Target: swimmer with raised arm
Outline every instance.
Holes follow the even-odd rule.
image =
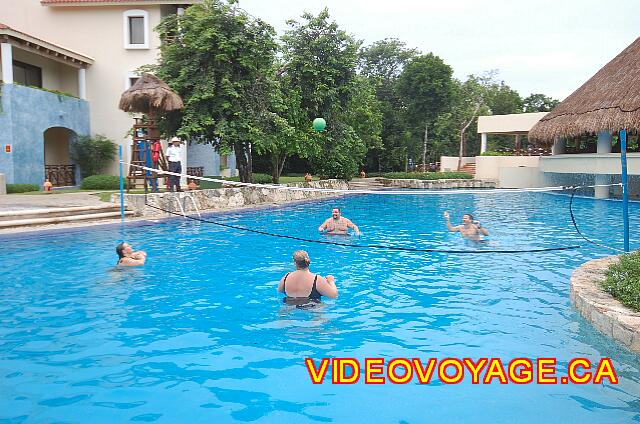
[[[460,232],[461,236],[474,241],[479,241],[483,240],[483,236],[488,236],[489,234],[488,230],[481,225],[480,221],[474,221],[472,214],[463,214],[462,225],[453,226],[450,221],[450,217],[448,211],[444,211],[445,222],[449,231],[456,232]]]
[[[336,235],[344,235],[348,234],[348,229],[351,228],[353,229],[355,234],[358,235],[360,234],[359,228],[350,220],[346,218],[341,216],[341,212],[339,208],[332,208],[332,217],[327,219],[319,228],[318,230],[322,233],[326,232],[327,234]]]
[[[308,253],[303,250],[296,250],[293,255],[293,260],[296,270],[288,273],[280,280],[277,291],[285,294],[284,302],[298,306],[303,306],[310,303],[316,303],[320,301],[321,296],[332,298],[337,298],[338,292],[335,282],[335,279],[331,274],[326,277],[310,272],[309,267],[311,262]]]
[[[122,242],[116,246],[116,251],[118,258],[117,266],[140,266],[145,264],[146,259],[147,255],[145,251],[133,251],[132,246],[125,242]]]

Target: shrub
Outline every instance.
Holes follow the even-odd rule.
[[[619,262],[611,265],[606,273],[606,278],[602,285],[603,289],[617,299],[622,303],[636,311],[640,311],[640,250],[632,253],[621,256]]]
[[[39,191],[40,187],[38,185],[34,184],[7,184],[6,187],[7,194],[21,193]]]
[[[481,156],[513,156],[513,153],[506,152],[488,151],[487,151],[483,153],[482,152]]]
[[[97,135],[93,136],[81,136],[77,138],[72,145],[71,152],[71,159],[78,164],[80,168],[82,178],[98,174],[104,169],[106,165],[116,157],[117,146],[114,142],[102,135]]]
[[[94,175],[84,178],[81,183],[81,189],[88,190],[116,190],[120,188],[119,177],[116,176],[103,174],[99,175]],[[126,189],[128,185],[128,181],[126,178],[124,181],[124,186]]]
[[[434,172],[416,173],[394,172],[389,173],[385,173],[384,176],[385,178],[394,179],[411,179],[428,180],[451,179],[470,179],[474,177],[472,175],[464,172]]]
[[[252,173],[252,182],[255,184],[272,184],[272,176],[270,175],[258,173]],[[231,181],[239,182],[240,180],[241,179],[237,176],[235,177],[231,177],[225,178],[226,180]]]
[[[217,189],[222,187],[221,183],[212,182],[210,181],[200,180],[196,182],[199,184],[200,189]],[[219,179],[224,179],[223,177],[219,176],[206,176],[206,178]]]

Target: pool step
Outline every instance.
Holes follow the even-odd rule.
[[[118,219],[121,216],[119,206],[109,205],[107,206],[93,206],[22,210],[0,212],[0,229],[30,226],[59,224],[63,223],[84,222],[94,220]],[[134,215],[134,211],[125,211],[125,216],[130,217]]]
[[[379,179],[375,178],[355,178],[348,182],[349,190],[378,190],[383,189],[388,187],[383,184]]]

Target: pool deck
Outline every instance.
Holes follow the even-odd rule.
[[[22,194],[0,195],[0,213],[7,212],[13,212],[17,215],[22,212],[51,209],[77,207],[115,206],[115,204],[101,201],[98,196],[89,192],[78,192],[74,193],[65,193],[46,195],[32,195]],[[33,232],[44,231],[54,229],[63,229],[112,224],[120,222],[120,219],[102,219],[85,222],[75,222],[33,226],[4,228],[0,229],[0,235]],[[127,222],[132,221],[143,220],[139,218],[132,218],[128,217]]]
[[[0,195],[0,212],[9,211],[17,211],[33,209],[38,209],[57,208],[79,206],[103,206],[109,204],[100,200],[99,197],[88,192],[79,192],[75,193],[66,193],[46,195],[32,195],[22,194]]]

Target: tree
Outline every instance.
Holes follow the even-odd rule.
[[[547,96],[543,94],[532,94],[524,99],[523,102],[524,112],[546,112],[550,111],[558,105],[560,101]]]
[[[349,178],[356,174],[363,160],[369,145],[375,144],[377,127],[357,125],[359,119],[375,115],[375,105],[368,94],[360,92],[364,85],[356,79],[357,54],[360,43],[344,31],[334,22],[330,22],[328,10],[326,8],[316,16],[306,13],[302,15],[303,22],[288,21],[290,28],[283,36],[283,56],[286,64],[282,72],[289,79],[291,88],[300,94],[300,108],[307,116],[305,128],[308,134],[305,150],[300,154],[309,159],[316,171],[322,175],[332,177]],[[315,117],[323,117],[327,122],[326,130],[320,133],[310,132],[311,123]],[[353,101],[359,97],[363,102],[357,105]]]
[[[370,149],[370,153],[368,159],[369,167],[378,171],[387,170],[403,170],[407,153],[406,145],[411,136],[406,130],[406,107],[398,92],[398,79],[406,64],[418,55],[418,51],[414,49],[408,49],[404,43],[396,39],[385,39],[374,43],[360,50],[358,59],[360,75],[366,78],[374,88],[381,116],[381,144],[379,148]]]
[[[306,115],[300,106],[301,102],[301,96],[299,90],[291,85],[290,79],[278,71],[273,71],[276,76],[273,80],[272,94],[270,98],[271,102],[269,109],[271,116],[268,126],[256,150],[258,154],[268,154],[270,158],[273,184],[278,184],[287,158],[295,154],[299,154],[304,151],[304,147],[307,143],[309,138],[308,122]]]
[[[430,53],[413,59],[405,67],[398,80],[398,90],[403,102],[407,105],[406,114],[406,127],[410,134],[410,142],[407,148],[409,154],[417,155],[421,150],[426,125],[432,126],[440,114],[447,111],[452,105],[454,98],[454,81],[452,77],[453,71],[451,67],[443,62],[439,57]]]
[[[496,85],[494,78],[496,71],[490,71],[481,76],[470,75],[467,80],[457,85],[457,100],[453,115],[458,122],[459,134],[458,169],[460,169],[462,164],[462,158],[465,152],[466,142],[466,133],[469,128],[481,113],[489,113],[488,103],[491,87]]]
[[[488,89],[486,103],[490,110],[492,115],[498,115],[520,113],[523,111],[523,101],[518,92],[512,89],[502,81],[498,84],[492,84]]]
[[[115,158],[117,150],[117,146],[114,142],[103,135],[98,134],[93,136],[80,136],[71,144],[71,159],[79,165],[82,178],[98,174]]]
[[[252,142],[258,143],[266,138],[266,132],[275,127],[270,123],[274,112],[269,109],[274,103],[272,96],[272,73],[277,45],[274,39],[275,32],[271,26],[260,20],[251,17],[235,5],[235,1],[207,0],[188,8],[183,15],[168,15],[157,28],[162,40],[160,61],[156,73],[183,98],[184,109],[171,115],[165,120],[163,129],[167,132],[200,142],[211,143],[222,153],[235,152],[236,161],[242,182],[251,182],[251,156]]]

